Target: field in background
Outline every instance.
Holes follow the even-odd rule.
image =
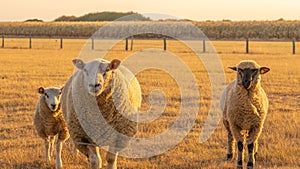
[[[55,164],[54,160],[47,165],[43,159],[44,152],[43,141],[36,136],[32,124],[32,118],[38,97],[35,89],[39,86],[63,85],[74,70],[71,60],[78,57],[85,40],[68,40],[62,49],[58,48],[58,42],[52,41],[42,45],[27,49],[12,46],[20,46],[18,41],[7,42],[9,48],[0,50],[0,152],[0,168],[54,168]],[[300,123],[300,118],[298,114],[300,110],[300,70],[299,66],[300,60],[300,54],[291,55],[291,44],[286,42],[254,42],[250,44],[250,54],[245,54],[244,42],[224,41],[212,42],[218,52],[224,68],[228,82],[235,78],[235,73],[226,68],[236,64],[242,59],[254,59],[261,65],[270,67],[271,71],[263,76],[262,85],[269,97],[270,103],[270,108],[262,135],[259,141],[259,152],[257,162],[257,168],[300,168],[300,133],[299,129]],[[131,159],[120,157],[117,164],[122,168],[234,168],[236,162],[226,162],[226,132],[221,122],[207,142],[199,143],[199,134],[208,114],[211,95],[211,88],[206,70],[201,62],[189,48],[177,41],[168,41],[168,51],[180,57],[189,67],[195,76],[199,87],[201,107],[194,127],[184,140],[174,148],[161,155],[146,159]],[[148,137],[157,135],[166,130],[176,120],[180,106],[180,97],[177,84],[169,75],[161,71],[150,69],[139,73],[137,77],[141,84],[143,95],[143,108],[149,108],[148,96],[151,91],[158,88],[164,91],[167,97],[168,105],[159,120],[140,125],[138,137]],[[142,52],[146,48],[154,48],[163,49],[162,41],[146,40],[135,41],[134,51],[124,51],[124,41],[117,44],[107,55],[107,59],[117,58],[122,59],[136,52]],[[87,160],[83,155],[73,156],[71,143],[67,142],[63,152],[63,162],[66,168],[85,169],[89,165]],[[106,152],[101,151],[103,160]],[[50,43],[55,45],[49,47]],[[163,61],[168,61],[168,57]]]
[[[259,40],[285,40],[289,41],[293,39],[300,40],[300,21],[294,21],[284,20],[269,21],[232,21],[228,20],[218,21],[203,21],[199,22],[195,21],[186,21],[186,23],[191,23],[200,28],[208,38],[216,40],[243,40],[247,38]],[[88,38],[100,28],[105,25],[112,22],[108,22],[102,21],[104,22],[0,22],[0,33],[5,35],[12,36],[57,37],[74,37],[76,38],[81,37]],[[184,23],[181,21],[126,21],[124,22],[113,22],[125,25],[135,25],[136,28],[140,25],[154,25],[156,24],[167,25],[171,28],[177,24]]]

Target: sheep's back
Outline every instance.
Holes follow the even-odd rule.
[[[139,108],[140,108],[142,99],[141,94],[141,90],[140,85],[138,81],[134,75],[125,67],[120,65],[119,72],[121,75],[122,76],[118,78],[124,78],[124,82],[128,85],[129,99],[132,105],[137,112]]]

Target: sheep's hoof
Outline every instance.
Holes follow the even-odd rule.
[[[254,167],[254,166],[253,162],[248,162],[247,165],[247,169],[253,169]]]
[[[243,165],[242,160],[240,161],[238,161],[237,165],[237,169],[242,169],[243,167]]]
[[[231,160],[233,158],[233,154],[227,154],[227,160]]]

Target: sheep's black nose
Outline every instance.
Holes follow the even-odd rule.
[[[54,108],[56,107],[56,104],[51,104],[51,107]]]
[[[243,83],[249,83],[251,81],[249,79],[245,79],[244,78]]]
[[[248,80],[243,80],[243,83],[242,83],[245,88],[246,88],[247,90],[250,85],[251,81],[247,79]]]

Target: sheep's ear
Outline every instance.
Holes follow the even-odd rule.
[[[121,62],[121,61],[117,59],[113,59],[108,66],[107,71],[112,70],[114,70],[118,68]]]
[[[83,69],[85,65],[84,61],[83,61],[80,59],[75,59],[71,61],[73,62],[73,63],[75,67],[76,67],[81,70]]]
[[[44,94],[44,87],[39,87],[38,89],[37,87],[37,92],[40,94]]]
[[[227,67],[235,71],[237,71],[237,67]]]
[[[262,67],[258,70],[260,70],[260,74],[264,74],[270,71],[270,68],[264,67]]]

